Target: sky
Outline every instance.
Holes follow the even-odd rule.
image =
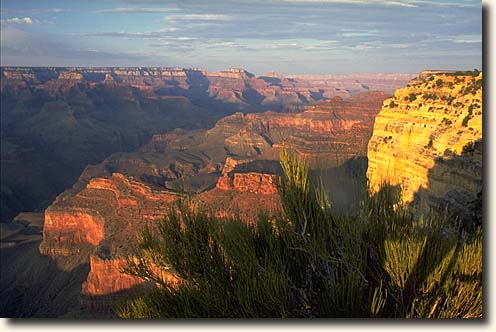
[[[228,68],[242,68],[259,75],[273,70],[282,74],[415,73],[425,69],[473,69],[482,67],[482,1],[470,0],[238,0],[229,1],[207,0],[184,0],[180,1],[138,0],[63,1],[57,0],[1,0],[1,66],[140,66],[193,67],[216,71]]]

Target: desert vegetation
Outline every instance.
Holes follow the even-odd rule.
[[[276,216],[261,215],[257,223],[247,224],[235,218],[221,219],[192,206],[187,199],[181,201],[157,227],[143,229],[139,244],[129,257],[126,272],[155,283],[157,287],[119,304],[114,308],[118,316],[126,318],[185,317],[383,317],[406,318],[482,318],[482,231],[480,225],[464,228],[453,218],[438,215],[416,216],[400,202],[401,188],[384,185],[379,192],[365,199],[356,215],[336,215],[322,188],[309,178],[306,164],[291,154],[283,151],[281,160],[284,176],[278,186],[284,210],[283,214]],[[174,273],[181,281],[173,284],[164,282],[155,272],[157,267]]]

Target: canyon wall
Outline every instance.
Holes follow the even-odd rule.
[[[143,287],[153,287],[153,282],[144,282],[143,279],[122,272],[127,266],[127,260],[123,258],[118,258],[108,259],[102,258],[96,255],[92,255],[89,259],[89,273],[86,279],[83,283],[81,292],[87,305],[92,306],[112,305],[114,301],[122,297],[122,292],[128,292],[129,295],[138,288]],[[172,285],[177,284],[179,279],[167,271],[165,271],[153,266],[154,277]]]
[[[404,88],[396,90],[394,97],[385,100],[381,110],[376,118],[372,137],[368,145],[368,167],[367,176],[370,182],[371,189],[375,192],[379,190],[382,183],[402,186],[402,198],[405,203],[412,203],[422,211],[427,212],[432,208],[438,211],[448,210],[462,218],[467,213],[468,207],[482,189],[482,73],[477,72],[463,73],[435,71],[422,72],[418,78],[413,80]]]
[[[291,75],[287,77],[299,80],[304,80],[310,82],[313,86],[318,87],[332,86],[338,89],[345,89],[349,91],[378,90],[393,93],[397,88],[405,86],[409,80],[415,78],[415,74],[398,73],[396,74],[349,74],[345,75],[325,74],[313,74]]]

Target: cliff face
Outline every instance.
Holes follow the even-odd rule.
[[[289,77],[301,80],[306,80],[316,87],[327,87],[332,86],[339,90],[340,89],[345,89],[349,91],[357,91],[378,90],[393,93],[398,88],[406,85],[409,80],[416,76],[412,74],[400,74],[356,74],[342,75],[320,74],[315,75],[310,74],[302,75],[292,75]]]
[[[101,247],[106,252],[110,254],[120,254],[120,246],[127,241],[129,236],[134,236],[138,230],[149,222],[162,218],[170,205],[178,197],[175,193],[154,190],[141,182],[136,181],[119,173],[115,173],[108,178],[92,178],[85,187],[73,194],[66,193],[59,196],[55,202],[45,211],[45,224],[43,232],[43,241],[40,247],[41,252],[47,254],[69,254],[78,253],[81,246]]]
[[[95,298],[103,297],[109,302],[118,298],[120,293],[133,290],[133,288],[141,286],[153,286],[149,283],[144,283],[142,279],[121,272],[127,265],[126,260],[121,258],[104,259],[92,254],[89,260],[90,270],[85,282],[82,285],[82,294],[90,298],[89,305],[93,305],[99,301]],[[171,284],[178,284],[178,279],[173,275],[165,271],[154,268],[154,275],[160,279]]]
[[[482,72],[476,76],[462,73],[424,72],[404,88],[396,91],[393,98],[385,100],[380,112],[376,118],[372,137],[368,145],[368,168],[367,175],[372,190],[377,191],[383,181],[403,188],[403,199],[406,203],[414,201],[421,211],[428,211],[430,207],[440,211],[448,209],[458,213],[466,212],[468,203],[476,198],[476,194],[482,189]]]
[[[273,194],[277,193],[277,189],[276,184],[278,180],[278,174],[267,174],[251,171],[247,171],[248,168],[244,167],[246,164],[250,164],[251,160],[243,161],[237,161],[229,157],[228,157],[224,166],[223,173],[216,183],[216,188],[223,190],[236,190],[242,192],[248,192],[265,195]],[[269,171],[267,168],[265,172]]]
[[[91,297],[108,296],[129,290],[134,287],[142,284],[143,280],[122,273],[121,269],[125,264],[124,256],[131,243],[136,243],[136,236],[145,225],[151,226],[163,217],[177,197],[175,193],[154,190],[149,186],[118,173],[114,173],[109,178],[93,178],[81,189],[73,188],[73,192],[60,195],[57,199],[45,212],[45,224],[43,232],[43,240],[40,246],[40,252],[45,255],[56,256],[63,255],[76,257],[89,254],[89,273],[82,287],[82,294]]]

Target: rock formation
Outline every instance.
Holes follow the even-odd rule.
[[[79,255],[83,252],[90,252],[90,271],[87,279],[83,286],[83,295],[95,297],[123,292],[143,283],[142,280],[122,273],[121,269],[125,264],[124,258],[129,252],[131,246],[136,243],[139,232],[146,226],[154,227],[174,205],[179,196],[175,193],[164,190],[153,190],[150,186],[115,172],[110,178],[94,178],[80,191],[72,195],[62,195],[45,211],[45,225],[40,250],[43,254],[52,256],[63,255]],[[218,216],[230,216],[239,215],[247,220],[254,220],[260,209],[272,210],[279,209],[272,176],[255,173],[248,173],[248,177],[235,178],[233,187],[226,190],[214,189],[193,197],[193,201],[203,205]],[[166,280],[174,280],[173,276],[161,271]],[[266,199],[258,200],[256,195],[261,193],[268,195]],[[258,201],[255,208],[251,202]],[[235,191],[242,191],[239,195]]]
[[[404,203],[415,202],[421,211],[428,212],[431,207],[437,211],[450,210],[459,214],[467,213],[467,208],[470,202],[476,199],[477,194],[482,188],[482,73],[474,72],[469,73],[429,71],[421,73],[418,78],[413,80],[404,88],[396,91],[393,98],[384,101],[382,108],[375,121],[373,135],[368,145],[368,157],[369,161],[367,174],[372,191],[378,191],[382,182],[401,186]]]
[[[86,280],[82,285],[82,291],[83,297],[87,305],[92,306],[101,307],[107,305],[112,305],[115,300],[122,297],[122,292],[130,292],[139,287],[153,286],[153,284],[144,282],[141,278],[122,273],[123,269],[127,268],[127,260],[122,258],[106,259],[102,258],[96,255],[92,255],[89,259],[89,264],[90,270]],[[172,284],[178,283],[178,278],[166,271],[163,271],[155,267],[154,272],[155,276],[165,282]]]
[[[383,101],[388,95],[381,92],[367,92],[357,94],[345,100],[338,97],[306,107],[304,112],[295,114],[268,112],[256,114],[245,114],[238,113],[220,120],[215,127],[207,132],[207,137],[212,139],[222,136],[224,140],[223,144],[229,155],[244,159],[245,156],[269,159],[277,159],[279,149],[283,146],[294,151],[307,161],[313,167],[325,168],[338,166],[353,157],[366,155],[367,144],[372,132],[373,121]]]
[[[216,188],[223,190],[236,190],[242,192],[248,192],[265,195],[277,193],[277,188],[278,174],[265,174],[260,172],[246,171],[252,167],[242,167],[248,164],[257,163],[249,160],[245,161],[237,161],[229,157],[228,157],[224,166],[222,176],[217,180]],[[263,170],[266,172],[271,171],[268,169]]]
[[[281,208],[276,185],[281,172],[278,160],[280,148],[285,146],[306,157],[314,169],[321,166],[311,160],[324,160],[323,167],[338,165],[349,158],[365,155],[366,143],[371,134],[373,120],[387,94],[379,92],[368,92],[355,95],[345,100],[337,98],[306,108],[304,112],[293,114],[270,112],[254,114],[237,113],[222,119],[211,129],[203,131],[176,130],[172,132],[153,136],[149,143],[134,152],[114,154],[98,165],[87,167],[73,187],[62,194],[45,210],[45,224],[40,252],[47,255],[77,255],[83,252],[90,252],[90,272],[83,288],[85,295],[95,298],[125,291],[138,285],[142,282],[119,272],[130,245],[136,241],[136,235],[147,225],[153,227],[173,206],[181,191],[189,192],[193,203],[203,207],[207,212],[221,217],[238,216],[247,222],[255,222],[261,210],[276,214]]]
[[[122,273],[125,260],[140,231],[146,226],[155,227],[183,193],[187,193],[192,203],[219,217],[239,217],[246,222],[255,222],[261,210],[276,214],[282,209],[276,185],[281,172],[278,159],[281,147],[290,149],[308,162],[312,172],[331,168],[330,178],[339,177],[341,187],[351,187],[344,177],[358,177],[356,165],[365,169],[368,155],[368,176],[372,191],[378,191],[382,182],[403,186],[403,201],[413,202],[422,210],[447,208],[462,212],[470,201],[474,200],[482,185],[482,74],[428,71],[422,73],[392,97],[384,91],[367,91],[375,88],[389,90],[403,84],[408,75],[370,75],[286,77],[272,73],[257,77],[239,68],[213,73],[196,68],[2,68],[1,90],[2,94],[2,214],[5,206],[11,216],[27,207],[17,200],[20,193],[43,199],[45,205],[43,235],[39,250],[50,263],[50,277],[58,274],[56,262],[69,271],[62,280],[69,283],[77,279],[77,288],[72,283],[71,292],[87,299],[86,305],[108,304],[124,293],[144,284],[142,280]],[[11,235],[38,231],[42,224],[39,214],[20,214],[6,236],[2,233],[2,245],[16,247]],[[157,274],[173,284],[177,279],[166,271],[156,270]],[[268,109],[291,111],[295,113],[261,112]],[[74,165],[72,173],[68,175],[60,169]],[[58,176],[61,185],[49,187]],[[44,187],[52,188],[50,195],[42,192]],[[55,287],[48,294],[55,294],[59,288]],[[30,169],[28,164],[41,165]],[[54,202],[49,199],[59,193]]]

